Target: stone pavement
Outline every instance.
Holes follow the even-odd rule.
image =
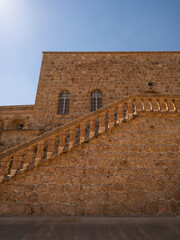
[[[37,240],[41,239],[45,240],[50,239],[57,240],[94,240],[98,239],[109,240],[170,240],[180,240],[180,216],[176,217],[0,217],[0,240]]]

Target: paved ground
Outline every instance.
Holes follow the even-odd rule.
[[[18,217],[0,217],[0,240],[38,240],[42,239],[45,240],[50,239],[57,240],[94,240],[98,239],[109,240],[160,240],[180,240],[180,217],[80,217],[30,217],[26,217],[22,218]]]

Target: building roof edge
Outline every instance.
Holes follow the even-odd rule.
[[[160,53],[180,53],[180,51],[44,51],[41,53],[45,54],[43,53],[53,53],[66,54],[70,53],[75,54],[98,54],[96,53],[103,54],[109,54],[107,53],[112,54],[112,53],[119,54],[135,53],[137,53],[135,54],[140,53],[155,53],[153,54]]]

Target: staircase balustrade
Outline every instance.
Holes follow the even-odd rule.
[[[176,113],[180,111],[180,97],[176,96],[162,96],[146,94],[137,94],[125,98],[108,105],[82,117],[50,131],[39,136],[25,143],[8,150],[0,153],[0,182],[10,180],[14,176],[23,172],[30,168],[37,166],[40,163],[62,153],[68,144],[68,150],[71,150],[75,146],[77,146],[77,138],[79,139],[78,143],[81,144],[87,140],[87,134],[89,140],[96,136],[96,126],[98,125],[97,133],[101,134],[106,131],[111,129],[115,126],[119,125],[128,121],[135,117],[142,112]],[[106,124],[108,120],[108,128],[107,130]],[[89,131],[87,127],[89,124]]]

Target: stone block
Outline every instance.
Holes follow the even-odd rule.
[[[144,192],[136,191],[138,192],[135,191],[133,192],[131,192],[130,195],[130,201],[134,202],[138,202],[145,201],[146,200],[146,196]]]
[[[39,172],[47,174],[54,174],[55,169],[53,168],[55,167],[49,166],[45,166],[41,165],[43,166],[39,166],[38,171],[39,169]]]
[[[174,194],[174,198],[176,201],[180,201],[180,191],[176,191]]]
[[[38,174],[27,175],[25,179],[26,184],[39,184],[41,180],[41,175],[37,173]]]
[[[94,184],[101,184],[102,183],[102,179],[101,175],[93,175],[95,176],[91,176],[91,183]]]
[[[60,205],[55,203],[54,204],[50,203],[52,204],[43,204],[42,207],[42,211],[44,215],[57,215],[57,216],[61,214],[61,212]]]
[[[101,214],[101,210],[99,205],[97,204],[89,204],[87,207],[87,215],[97,215]]]
[[[32,203],[38,203],[39,201],[39,195],[35,193],[26,193],[26,196],[27,202],[34,204]]]
[[[42,175],[41,179],[41,183],[55,183],[56,180],[54,179],[56,179],[54,175]],[[56,178],[58,179],[58,177]],[[58,182],[58,180],[56,181]]]

